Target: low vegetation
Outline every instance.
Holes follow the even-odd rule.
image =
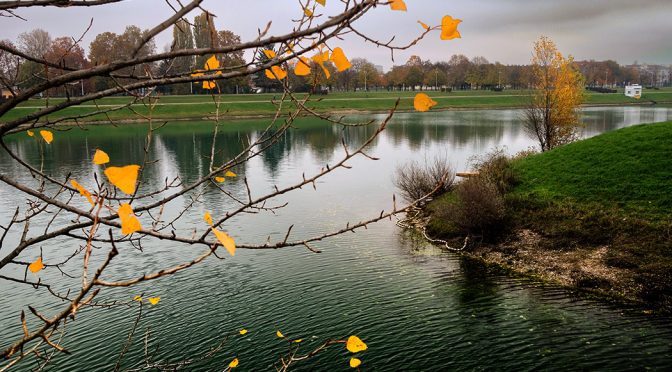
[[[668,165],[672,154],[672,122],[634,126],[564,146],[541,154],[508,160],[496,154],[477,164],[481,176],[459,183],[454,192],[441,197],[429,206],[428,213],[432,216],[427,230],[434,236],[461,242],[465,235],[479,236],[470,247],[471,253],[493,262],[569,286],[582,288],[625,300],[643,303],[667,311],[672,311],[672,168]],[[492,220],[494,216],[501,217],[494,228],[478,230],[469,229],[477,218],[481,224]],[[500,182],[497,192],[484,186]]]
[[[400,190],[402,197],[410,203],[428,196],[433,197],[439,196],[451,190],[454,184],[455,174],[447,158],[443,156],[438,156],[422,164],[416,161],[412,161],[404,164],[397,167],[394,182],[395,186]]]

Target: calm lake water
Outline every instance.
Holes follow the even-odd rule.
[[[288,345],[275,337],[276,329],[293,338],[303,338],[302,350],[308,351],[326,339],[358,334],[370,347],[359,356],[365,370],[617,370],[668,369],[672,363],[672,320],[648,315],[584,298],[555,287],[499,274],[432,246],[388,221],[314,245],[321,255],[297,248],[274,251],[239,251],[234,258],[212,259],[176,276],[130,289],[105,290],[101,298],[126,300],[138,294],[161,297],[160,305],[144,308],[145,316],[123,367],[142,365],[142,333],[151,328],[151,347],[159,346],[154,358],[173,361],[203,353],[227,336],[245,327],[250,333],[230,337],[222,351],[188,369],[221,371],[235,355],[240,359],[240,370],[270,370]],[[394,168],[412,159],[422,160],[440,153],[447,156],[457,170],[467,170],[469,157],[503,146],[511,154],[532,146],[519,121],[519,110],[485,110],[396,115],[391,125],[378,138],[368,152],[382,159],[376,162],[361,157],[348,163],[354,168],[337,172],[318,182],[316,191],[306,187],[275,202],[290,204],[276,214],[244,215],[224,227],[241,243],[264,243],[268,236],[281,240],[290,224],[295,238],[320,234],[376,215],[391,206]],[[223,186],[236,195],[245,196],[243,177],[248,179],[254,195],[294,183],[342,157],[341,135],[352,148],[363,141],[372,130],[363,128],[345,130],[312,120],[303,120],[268,152],[235,170],[239,177],[227,180]],[[140,125],[116,129],[101,127],[57,133],[54,142],[46,149],[44,168],[59,179],[70,173],[85,186],[93,185],[93,174],[101,171],[90,163],[89,156],[97,146],[107,151],[115,165],[141,162],[146,128]],[[76,322],[69,324],[65,345],[74,355],[58,357],[50,370],[110,370],[115,363],[138,309],[99,310],[79,312]],[[145,182],[157,185],[178,176],[188,183],[207,172],[212,123],[172,123],[158,131],[151,146],[151,157],[160,160],[145,170]],[[156,270],[171,262],[182,262],[202,252],[202,248],[156,241],[141,252],[127,245],[106,278],[122,278]],[[48,313],[58,308],[46,292],[2,281],[0,288],[0,345],[2,349],[21,332],[18,312],[25,304],[34,304]],[[639,123],[672,120],[671,108],[616,107],[585,109],[585,137]],[[234,155],[264,127],[262,121],[226,123],[218,137],[223,159]],[[202,202],[180,223],[179,230],[203,229],[202,214],[207,210],[219,217],[234,205],[210,186],[205,186]],[[343,347],[335,347],[296,367],[300,370],[348,370],[348,354]],[[25,209],[25,197],[0,183],[0,224],[6,225],[17,205]],[[48,269],[40,273],[44,280],[56,281],[58,289],[77,288],[81,261],[73,260],[65,269],[75,280]],[[60,238],[42,246],[46,263],[57,262],[73,252],[73,241]],[[40,161],[37,143],[23,135],[10,139],[9,147],[36,165]],[[0,151],[0,170],[29,182],[31,176]],[[179,198],[168,208],[166,219],[190,201]],[[8,267],[0,275],[23,276],[22,270]],[[38,254],[37,249],[19,258],[28,262]],[[25,371],[34,365],[29,361],[18,368]],[[106,250],[95,250],[93,255],[101,258]]]

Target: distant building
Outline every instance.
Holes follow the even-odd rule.
[[[642,86],[638,84],[634,84],[636,85],[626,85],[625,90],[625,95],[636,99],[640,99],[642,94]]]

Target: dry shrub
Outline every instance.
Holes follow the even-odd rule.
[[[511,165],[511,158],[501,149],[496,149],[491,152],[479,157],[475,157],[471,159],[475,169],[479,171],[480,177],[485,179],[496,187],[499,193],[502,195],[509,191],[516,182],[516,178]]]
[[[409,202],[413,202],[422,198],[428,195],[434,197],[442,194],[452,189],[455,177],[455,174],[446,157],[436,155],[433,159],[422,164],[414,160],[397,167],[394,180],[394,184],[401,192],[402,197]]]
[[[471,178],[459,183],[456,187],[454,192],[456,197],[453,203],[449,204],[444,216],[465,234],[482,237],[485,240],[491,240],[497,238],[504,228],[505,208],[503,197],[496,185],[487,178],[478,176]]]

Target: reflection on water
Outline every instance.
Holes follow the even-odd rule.
[[[245,337],[232,337],[223,352],[195,367],[204,370],[219,369],[236,355],[245,370],[271,370],[277,355],[287,347],[273,335],[278,328],[290,337],[304,338],[306,350],[327,338],[358,334],[371,347],[361,357],[366,368],[424,370],[477,370],[592,369],[613,370],[653,368],[664,369],[670,364],[672,331],[669,319],[654,319],[626,313],[621,309],[572,296],[562,290],[489,272],[477,264],[431,246],[387,221],[364,230],[317,244],[320,255],[297,249],[258,252],[240,251],[233,259],[207,261],[202,265],[172,278],[129,289],[105,290],[106,298],[123,299],[144,293],[162,297],[160,305],[150,309],[140,328],[150,327],[160,348],[156,355],[168,359],[200,352],[241,327],[251,330]],[[516,110],[487,110],[399,114],[367,151],[382,160],[354,159],[348,164],[354,168],[330,175],[312,188],[282,197],[276,204],[290,203],[276,214],[241,215],[225,227],[242,243],[256,243],[283,236],[291,224],[296,237],[316,235],[371,216],[391,207],[392,177],[397,164],[442,153],[448,156],[458,170],[466,168],[470,157],[503,146],[512,154],[534,145],[526,136]],[[234,170],[240,177],[226,180],[224,188],[242,198],[246,193],[242,179],[247,178],[254,196],[295,182],[342,157],[341,137],[351,149],[364,142],[374,128],[340,128],[311,120],[302,120],[268,151]],[[146,128],[140,125],[117,130],[101,127],[58,133],[52,145],[44,148],[45,170],[61,180],[70,172],[85,186],[93,185],[93,174],[102,172],[87,158],[97,146],[107,151],[115,164],[135,163],[144,157]],[[148,156],[157,161],[145,169],[141,190],[178,178],[187,184],[208,172],[213,125],[206,123],[170,123],[153,137]],[[71,326],[66,345],[74,355],[57,359],[54,370],[110,370],[131,325],[133,310],[83,312]],[[141,252],[126,246],[109,275],[116,278],[156,270],[169,261],[185,261],[197,254],[193,247],[155,242]],[[585,136],[644,122],[672,120],[672,110],[666,108],[620,107],[584,109]],[[17,314],[27,302],[54,309],[41,292],[2,282],[0,310],[0,348],[21,333]],[[265,122],[246,121],[226,124],[219,129],[217,160],[228,161],[262,134]],[[228,199],[206,184],[200,190],[203,199],[178,227],[187,230],[200,225],[204,209],[221,215],[232,208]],[[347,370],[347,354],[338,347],[316,357],[298,370]],[[0,224],[5,224],[24,197],[0,183]],[[17,135],[7,145],[33,164],[40,164],[40,147],[32,140]],[[63,239],[42,246],[47,262],[72,252],[71,241]],[[31,176],[0,152],[1,171],[31,183]],[[56,281],[62,289],[77,287],[78,282],[45,269],[44,278]],[[142,340],[137,336],[126,367],[141,362]],[[167,218],[189,202],[179,198],[166,207]],[[66,268],[77,274],[81,260]],[[22,274],[9,271],[2,275]]]

